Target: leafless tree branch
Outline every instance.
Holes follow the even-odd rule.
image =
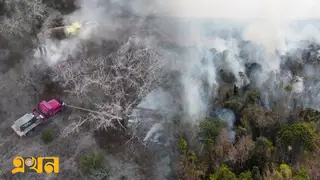
[[[66,88],[69,93],[81,99],[89,93],[94,92],[95,96],[99,97],[99,101],[93,104],[95,112],[89,112],[86,120],[96,123],[97,128],[115,127],[115,124],[118,124],[124,128],[121,122],[124,116],[128,116],[143,97],[151,91],[161,85],[165,79],[165,75],[164,62],[159,54],[152,49],[147,47],[137,37],[132,37],[115,52],[107,56],[92,55],[88,57],[83,56],[74,61],[66,61],[63,66],[55,69],[55,73],[53,79],[56,81],[60,81],[62,86]]]
[[[6,0],[5,5],[7,9],[12,15],[9,17],[5,17],[1,23],[0,26],[0,32],[5,38],[10,39],[13,37],[23,37],[26,35],[30,35],[30,33],[33,33],[33,25],[43,20],[48,16],[50,9],[40,0],[35,0],[31,1],[25,0]]]

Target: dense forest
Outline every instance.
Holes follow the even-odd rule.
[[[0,0],[0,119],[0,175],[1,179],[42,179],[145,180],[288,180],[320,180],[320,132],[319,89],[320,47],[315,30],[310,33],[310,26],[317,27],[317,22],[299,22],[295,29],[300,29],[302,34],[292,42],[287,41],[285,51],[266,45],[255,38],[250,38],[253,30],[246,31],[247,25],[212,19],[182,19],[170,17],[167,11],[156,11],[159,4],[136,0],[129,3],[124,1],[26,0]],[[63,99],[69,106],[55,118],[37,128],[31,136],[19,138],[10,127],[16,119],[36,106],[42,100],[49,100],[53,98]],[[16,156],[56,156],[60,158],[60,172],[56,174],[12,174],[12,159]],[[78,24],[82,31],[69,37],[64,29]]]

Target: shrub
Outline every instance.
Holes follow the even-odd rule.
[[[46,144],[50,143],[53,139],[53,137],[51,129],[45,129],[42,133],[42,139],[45,144]]]
[[[104,159],[103,153],[99,152],[91,152],[81,157],[80,162],[80,168],[84,174],[90,174],[94,171],[102,168]]]

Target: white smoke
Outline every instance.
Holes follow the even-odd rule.
[[[208,99],[202,98],[203,94],[205,90],[201,82],[204,79],[210,79],[212,84],[217,85],[216,78],[216,69],[222,67],[230,69],[239,81],[238,73],[245,70],[245,61],[239,57],[239,39],[232,38],[230,29],[235,29],[240,32],[240,39],[249,40],[257,46],[261,46],[264,50],[257,52],[251,48],[247,50],[255,62],[261,64],[262,70],[257,78],[258,86],[260,86],[270,78],[270,72],[279,73],[281,62],[279,55],[292,51],[300,47],[305,46],[300,42],[303,40],[309,40],[317,43],[320,42],[320,32],[317,24],[311,21],[301,25],[297,20],[306,20],[320,17],[320,11],[315,10],[320,3],[314,0],[298,1],[254,0],[236,1],[228,0],[224,1],[212,0],[188,0],[184,1],[172,1],[167,4],[167,8],[172,10],[174,15],[186,19],[186,23],[176,24],[180,26],[178,34],[183,34],[179,39],[181,44],[188,44],[189,47],[196,47],[199,51],[190,50],[188,56],[184,58],[182,82],[184,88],[185,108],[190,116],[203,116],[208,104]],[[228,50],[227,58],[222,62],[220,57],[208,64],[201,64],[202,59],[206,57],[210,59],[204,52],[208,52],[208,48],[215,48],[219,53]],[[208,22],[203,23],[202,22],[211,20],[214,27],[218,31],[217,35],[210,35],[209,31],[211,27],[207,26]],[[304,84],[300,81],[294,84],[294,91],[301,92]],[[210,73],[203,73],[204,70],[210,68]],[[225,38],[220,38],[219,33],[224,33]],[[264,99],[269,99],[269,95],[264,95]],[[222,20],[233,23],[221,23]],[[189,23],[194,21],[198,23]]]
[[[312,0],[305,0],[307,1],[297,0],[292,1],[286,0],[281,1],[273,0],[268,1],[266,0],[250,0],[238,1],[228,0],[224,1],[212,0],[201,0],[199,1],[187,0],[182,2],[178,1],[172,2],[171,7],[176,10],[176,15],[182,17],[195,17],[219,20],[220,19],[230,20],[239,23],[244,26],[243,38],[247,40],[251,40],[266,47],[269,53],[274,53],[275,49],[280,49],[284,51],[292,45],[289,41],[297,42],[303,40],[308,40],[312,39],[318,42],[320,37],[319,30],[312,24],[297,27],[293,27],[291,23],[294,21],[303,20],[312,20],[320,17],[320,13],[317,9],[320,4],[318,1]]]
[[[79,47],[79,39],[75,38],[71,38],[73,39],[64,40],[57,42],[53,40],[49,39],[45,39],[44,43],[41,48],[42,48],[42,51],[35,51],[34,56],[34,57],[37,61],[37,59],[45,60],[49,66],[53,66],[68,59],[68,58],[76,53]]]
[[[236,117],[233,111],[229,109],[223,108],[224,109],[219,109],[215,111],[213,116],[215,116],[220,119],[226,122],[227,123],[228,137],[228,138],[230,142],[234,142],[235,140],[235,135],[236,135],[234,131],[233,130],[234,125],[236,118]]]
[[[159,138],[160,134],[159,132],[163,130],[163,126],[159,123],[156,123],[156,125],[155,123],[147,133],[143,141],[147,141],[151,139],[152,137],[155,142],[158,138]]]
[[[201,17],[220,18],[224,18],[234,20],[240,20],[245,21],[259,19],[287,20],[294,20],[311,19],[315,18],[320,17],[320,13],[317,9],[317,5],[319,5],[319,2],[315,0],[304,0],[306,1],[298,0],[285,0],[281,1],[273,0],[244,0],[240,1],[228,0],[223,1],[213,0],[201,0],[197,1],[191,0],[186,0],[184,1],[170,1],[173,3],[170,3],[171,9],[175,9],[177,13],[175,13],[181,17]]]
[[[85,0],[77,0],[76,3],[78,9],[70,14],[63,16],[64,24],[67,26],[73,23],[78,22],[82,24],[80,34],[76,36],[57,41],[45,36],[41,36],[41,46],[45,48],[45,57],[43,56],[43,52],[35,51],[34,58],[44,60],[51,66],[56,65],[60,62],[67,60],[69,56],[73,56],[82,51],[80,44],[85,41],[89,41],[98,43],[104,40],[120,40],[123,36],[122,31],[126,29],[138,29],[145,18],[141,18],[141,22],[134,21],[134,25],[131,21],[131,17],[124,18],[120,18],[121,13],[124,11],[128,11],[137,15],[146,16],[154,13],[153,8],[149,7],[144,1],[136,0],[129,3],[125,1],[113,1],[93,0],[89,1]],[[50,31],[45,26],[43,31]],[[87,23],[90,25],[85,25]]]
[[[207,110],[206,97],[204,96],[205,90],[203,87],[203,78],[209,83],[209,89],[213,89],[213,86],[216,84],[215,71],[212,61],[206,61],[202,62],[200,58],[205,58],[205,52],[200,52],[196,49],[197,50],[191,50],[183,59],[183,63],[184,63],[182,71],[183,75],[182,76],[181,81],[183,85],[184,103],[183,102],[184,108],[190,117],[196,118],[200,115],[204,116]]]

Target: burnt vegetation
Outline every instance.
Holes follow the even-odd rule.
[[[182,72],[168,68],[171,64],[166,49],[178,54],[190,50],[182,45],[170,41],[156,28],[152,29],[152,21],[157,21],[154,16],[141,17],[121,5],[107,1],[108,9],[117,8],[114,18],[125,24],[115,29],[115,38],[94,40],[82,39],[76,44],[77,52],[63,56],[63,60],[53,66],[43,59],[39,60],[34,57],[35,51],[45,52],[42,48],[43,39],[52,38],[53,44],[63,40],[58,33],[52,32],[47,36],[47,30],[66,25],[63,18],[80,9],[74,0],[59,1],[23,0],[0,0],[0,94],[0,113],[2,120],[0,124],[0,153],[2,157],[0,167],[1,179],[135,179],[139,180],[162,179],[204,180],[320,180],[319,120],[320,114],[318,103],[313,96],[317,96],[319,78],[317,73],[310,75],[309,70],[316,72],[320,67],[320,46],[310,42],[304,47],[282,56],[280,70],[264,80],[257,79],[264,68],[248,50],[258,46],[249,41],[244,41],[238,44],[240,50],[239,57],[245,61],[244,72],[233,72],[223,65],[216,70],[218,86],[209,86],[209,82],[199,82],[208,89],[204,94],[210,108],[205,118],[188,117],[184,105],[181,81]],[[41,127],[38,134],[24,139],[18,139],[9,127],[24,112],[36,107],[39,100],[47,100],[52,98],[57,98],[82,109],[68,109],[46,124],[47,128]],[[167,137],[149,144],[140,136],[145,136],[150,128],[147,124],[149,120],[139,121],[133,126],[128,125],[135,109],[148,94],[160,86],[171,94],[179,108],[142,112],[137,119],[161,119],[157,123]],[[16,155],[37,156],[60,156],[60,173],[56,175],[36,174],[11,175],[12,159]],[[213,57],[205,60],[212,61],[216,58],[223,61],[228,58],[228,51],[219,52],[213,48],[209,51]],[[295,91],[299,78],[303,78],[305,90],[299,93]],[[233,120],[228,121],[219,113],[213,113],[223,109]],[[163,175],[163,167],[169,167],[170,173]],[[102,26],[99,33],[107,31]],[[157,38],[146,41],[149,36]],[[168,162],[163,159],[170,155]],[[173,118],[166,115],[173,114]]]
[[[253,86],[253,81],[250,86],[239,88],[233,85],[236,76],[229,72],[221,70],[219,71],[222,82],[218,91],[218,104],[215,106],[232,109],[237,116],[235,124],[236,138],[235,143],[228,140],[226,128],[216,120],[205,119],[200,123],[199,130],[199,134],[203,147],[203,149],[194,153],[198,148],[188,143],[190,138],[180,139],[177,144],[181,156],[179,165],[177,169],[179,177],[183,179],[208,179],[212,180],[225,179],[251,179],[255,180],[270,179],[320,179],[319,174],[312,165],[320,160],[317,157],[319,146],[319,111],[306,104],[303,98],[307,96],[308,92],[297,94],[290,100],[285,98],[277,99],[268,99],[268,108],[261,95],[266,91],[260,87]],[[315,54],[318,49],[313,45],[311,45],[301,52],[309,55],[299,56],[295,54],[288,54],[282,57],[282,61],[287,65],[282,66],[281,73],[286,71],[304,78],[306,84],[310,81],[315,81],[314,77],[307,77],[307,70],[302,68],[305,65],[317,69],[319,66],[317,56],[310,57],[310,54]],[[289,97],[288,86],[292,87],[292,83],[285,86],[277,80],[271,84],[278,84],[277,94],[285,93]],[[247,75],[252,82],[254,78],[250,77],[250,65],[247,65]],[[288,103],[286,107],[280,105]],[[216,122],[213,126],[212,122]],[[311,161],[310,157],[314,157]]]

